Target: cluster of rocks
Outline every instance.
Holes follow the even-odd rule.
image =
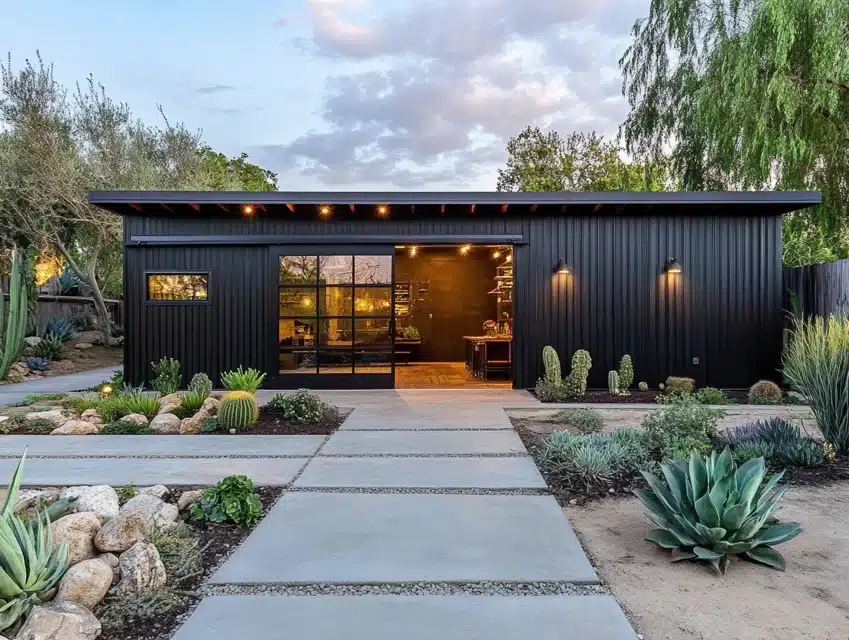
[[[191,435],[199,434],[204,421],[215,417],[220,406],[220,400],[213,396],[207,398],[200,409],[193,415],[182,419],[175,414],[182,406],[182,398],[177,394],[169,394],[160,399],[160,408],[157,415],[150,422],[150,426],[156,433],[174,435],[178,434]]]
[[[60,373],[69,373],[76,370],[74,359],[84,359],[91,357],[86,352],[101,342],[100,332],[94,331],[87,331],[78,334],[71,344],[75,357],[73,358],[51,361],[49,367],[51,372]],[[31,336],[24,339],[25,344],[22,356],[19,360],[11,364],[5,378],[10,382],[15,383],[30,380],[35,380],[43,378],[46,372],[30,369],[26,358],[33,355],[42,338],[35,336]]]
[[[107,485],[21,490],[15,511],[27,513],[45,507],[62,498],[77,498],[68,514],[53,523],[53,549],[67,539],[69,550],[69,568],[55,589],[55,594],[49,603],[32,609],[15,640],[92,640],[101,634],[101,624],[91,612],[110,592],[125,594],[141,593],[167,584],[166,570],[155,545],[150,542],[151,527],[163,529],[176,524],[181,509],[186,509],[202,495],[202,490],[182,492],[176,506],[163,500],[170,494],[168,488],[162,485],[145,488],[120,507],[116,491]]]

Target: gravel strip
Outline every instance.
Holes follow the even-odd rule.
[[[518,452],[514,453],[423,453],[419,454],[409,453],[372,453],[350,454],[346,453],[336,454],[331,454],[317,453],[315,457],[334,458],[494,458],[527,457],[530,455],[526,452]]]
[[[27,455],[27,460],[38,459],[55,459],[62,460],[85,459],[194,459],[202,460],[207,459],[310,459],[314,456],[305,456],[264,454],[250,455],[241,454],[237,455],[223,455],[219,454],[202,456],[196,455],[189,456],[185,455],[134,455],[130,454],[112,455],[93,454],[91,455],[72,455],[68,456],[50,455]],[[21,456],[14,456],[0,455],[0,459],[8,459],[19,460]]]
[[[292,493],[297,492],[370,494],[439,494],[462,495],[549,495],[549,489],[518,488],[520,489],[498,488],[441,488],[425,487],[419,488],[407,487],[401,488],[381,487],[377,488],[325,487],[288,487],[286,493]]]
[[[240,595],[322,596],[331,595],[363,596],[376,595],[407,595],[411,596],[450,595],[532,596],[561,595],[607,595],[607,589],[598,585],[579,585],[567,582],[536,582],[522,583],[489,581],[485,582],[455,583],[437,582],[417,582],[389,583],[369,585],[363,584],[346,584],[316,583],[312,584],[212,585],[201,587],[201,593],[205,596]]]

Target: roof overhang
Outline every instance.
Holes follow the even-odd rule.
[[[313,219],[317,216],[410,218],[516,215],[552,216],[563,215],[637,215],[774,216],[820,204],[823,199],[819,191],[653,192],[334,192],[158,191],[93,191],[88,194],[90,203],[122,215],[191,217],[259,215]]]

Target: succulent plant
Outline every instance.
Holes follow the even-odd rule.
[[[565,424],[574,428],[578,433],[583,434],[596,433],[602,431],[604,424],[603,417],[600,411],[592,408],[578,408],[576,409],[565,409],[558,412],[552,417],[552,421]]]
[[[629,388],[633,382],[634,378],[634,370],[632,360],[630,355],[626,354],[621,359],[618,371],[619,383],[619,388],[621,392],[627,395]]]
[[[758,458],[771,459],[775,454],[775,449],[774,445],[763,440],[745,440],[734,446],[732,452],[735,462],[741,464],[749,460]]]
[[[219,424],[226,429],[244,430],[257,421],[259,413],[255,397],[252,393],[245,391],[232,391],[225,395],[223,398],[217,414]]]
[[[221,374],[221,380],[224,388],[230,391],[246,391],[254,394],[261,386],[266,376],[266,374],[252,368],[244,369],[240,365],[237,369],[225,372]]]
[[[179,394],[181,399],[180,413],[184,417],[190,417],[195,415],[202,407],[208,396],[203,391],[197,390],[189,390]]]
[[[13,248],[11,252],[11,267],[9,285],[9,309],[7,314],[5,307],[5,296],[0,293],[0,381],[5,377],[11,364],[17,360],[24,347],[24,338],[28,320],[28,293],[26,281],[27,257],[21,249]]]
[[[154,374],[154,378],[152,384],[153,388],[162,395],[168,395],[176,393],[179,389],[182,376],[181,371],[181,365],[178,360],[168,357],[163,357],[157,363],[152,362],[151,366]]]
[[[60,337],[48,332],[37,345],[33,349],[34,356],[42,357],[50,361],[59,359],[63,353],[64,344]]]
[[[206,398],[211,394],[213,386],[211,379],[204,373],[197,373],[192,378],[188,386],[189,390],[203,393]]]
[[[720,455],[715,452],[704,458],[693,453],[688,461],[679,460],[660,465],[667,483],[650,473],[642,472],[651,491],[636,490],[635,494],[647,508],[649,519],[661,528],[648,532],[646,540],[672,552],[672,560],[707,560],[721,575],[726,572],[731,556],[740,554],[749,559],[781,570],[785,568],[784,558],[772,547],[798,536],[802,529],[798,523],[780,523],[770,514],[788,489],[776,487],[784,473],[775,474],[764,484],[766,466],[763,458],[749,460],[738,468],[733,459],[730,449],[726,448]]]
[[[695,381],[693,378],[671,376],[667,378],[665,388],[668,393],[673,394],[692,393],[695,388]]]
[[[562,381],[560,360],[556,351],[552,346],[547,346],[543,348],[542,356],[545,372],[545,379],[551,384],[560,384]]]
[[[748,397],[751,402],[758,403],[781,404],[783,397],[780,387],[774,382],[767,380],[760,380],[751,386],[749,390]]]
[[[817,467],[823,465],[825,461],[825,453],[824,448],[817,443],[809,439],[801,438],[795,442],[776,449],[776,456],[780,462],[788,466],[803,467]]]
[[[568,397],[576,397],[583,396],[587,388],[587,379],[592,365],[592,361],[589,352],[582,349],[575,352],[572,357],[570,374],[564,381],[566,388],[566,393]]]
[[[615,395],[619,393],[619,389],[620,381],[618,372],[615,370],[611,370],[608,374],[608,389],[610,393]]]
[[[763,421],[759,421],[753,424],[753,428],[757,434],[757,438],[768,442],[774,445],[777,450],[791,446],[803,439],[799,427],[795,424],[782,418],[772,417]]]
[[[665,389],[665,385],[663,383],[659,383],[658,387],[660,391],[664,391]]]
[[[76,327],[73,321],[70,317],[59,317],[55,318],[52,318],[47,322],[45,334],[52,334],[58,337],[63,342],[73,339],[77,334]]]
[[[28,367],[32,370],[37,371],[44,371],[48,370],[49,366],[49,361],[44,358],[36,356],[31,356],[26,359]]]
[[[642,392],[646,392],[649,390],[648,385],[646,382],[639,382],[638,387],[638,389]]]

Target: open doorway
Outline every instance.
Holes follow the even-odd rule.
[[[395,387],[402,388],[512,387],[513,291],[513,251],[511,246],[466,245],[397,246],[395,257]]]

